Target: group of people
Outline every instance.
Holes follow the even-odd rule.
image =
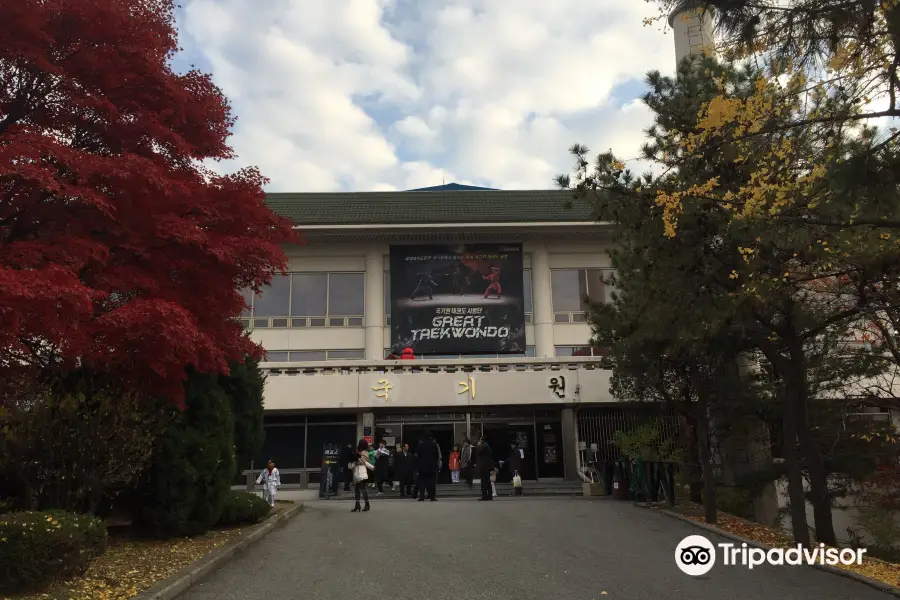
[[[368,488],[377,488],[377,495],[383,495],[385,483],[394,489],[396,480],[402,496],[424,501],[426,496],[431,501],[436,501],[436,484],[438,475],[443,465],[441,450],[433,435],[428,433],[419,442],[413,454],[407,442],[400,449],[393,453],[387,449],[385,440],[380,440],[377,449],[372,449],[366,440],[360,440],[355,450],[348,443],[338,459],[343,471],[344,491],[350,492],[351,483],[355,489],[355,505],[351,512],[369,511],[370,507]],[[448,463],[453,483],[460,483],[462,478],[472,490],[476,471],[481,481],[481,501],[491,500],[497,495],[495,484],[498,467],[491,448],[483,436],[474,447],[467,438],[460,446],[456,444],[450,454]],[[507,462],[511,474],[516,477],[521,467],[522,454],[516,444],[512,444],[507,461],[499,461],[500,468]]]

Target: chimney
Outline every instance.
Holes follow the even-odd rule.
[[[715,50],[711,9],[704,10],[702,0],[686,0],[669,15],[668,22],[674,34],[676,57],[676,64],[680,64],[685,57],[693,55],[706,54],[713,54]]]

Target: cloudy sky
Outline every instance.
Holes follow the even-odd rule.
[[[301,0],[184,0],[178,15],[183,52],[175,68],[193,64],[210,73],[231,100],[238,120],[232,142],[239,158],[225,168],[256,164],[272,180],[268,191],[367,191],[405,189],[455,182],[509,189],[552,189],[552,178],[571,166],[566,149],[576,141],[596,150],[612,149],[624,158],[636,157],[650,114],[637,98],[643,91],[643,76],[648,70],[675,71],[673,34],[642,23],[642,18],[654,15],[655,6],[638,0]]]

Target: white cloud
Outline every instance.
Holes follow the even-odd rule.
[[[636,156],[650,115],[646,108],[610,92],[627,81],[633,96],[641,90],[632,83],[653,68],[670,73],[675,67],[672,37],[640,23],[654,7],[634,0],[516,0],[274,0],[253,4],[240,0],[187,0],[180,22],[185,50],[211,66],[214,78],[231,100],[239,119],[232,142],[239,158],[218,168],[256,164],[271,179],[270,190],[315,191],[407,189],[454,181],[510,189],[552,187],[553,176],[571,165],[566,149],[577,140],[599,151],[611,148],[626,158]]]

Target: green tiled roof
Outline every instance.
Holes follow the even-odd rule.
[[[343,193],[272,193],[267,195],[267,202],[273,211],[292,220],[298,225],[426,224],[455,223],[544,222],[595,221],[590,211],[582,202],[572,200],[571,192],[553,190],[539,191],[465,191],[422,191]],[[570,208],[565,208],[568,202],[574,205]]]

